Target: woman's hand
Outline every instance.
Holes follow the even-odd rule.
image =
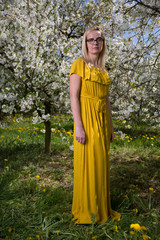
[[[111,128],[111,137],[110,141],[113,142],[114,140],[114,130],[115,129]]]
[[[83,128],[76,128],[76,139],[79,143],[84,144],[85,144],[86,136],[85,137],[85,132]]]

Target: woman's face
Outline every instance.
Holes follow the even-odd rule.
[[[86,40],[87,44],[88,54],[96,55],[100,53],[102,51],[103,47],[103,37],[102,39],[100,31],[96,30],[94,30],[90,32],[87,36]]]

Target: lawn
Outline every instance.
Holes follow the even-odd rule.
[[[33,124],[30,116],[22,119],[18,116],[9,116],[4,119],[0,131],[0,221],[0,239],[23,240],[31,239],[36,240],[73,239],[77,240],[102,239],[112,239],[116,240],[131,239],[156,240],[160,239],[160,149],[160,143],[159,134],[157,128],[145,126],[144,124],[134,125],[130,129],[124,121],[114,121],[116,139],[111,145],[110,157],[111,179],[111,200],[112,208],[120,212],[122,216],[120,220],[109,219],[106,223],[100,225],[93,223],[90,225],[76,225],[72,219],[71,209],[73,184],[73,124],[72,117],[68,115],[57,115],[52,118],[52,152],[48,156],[44,152],[44,136],[45,132],[43,123]]]

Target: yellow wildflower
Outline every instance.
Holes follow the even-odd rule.
[[[147,235],[143,234],[142,238],[143,236],[143,240],[148,240],[149,238]]]
[[[136,233],[134,231],[130,231],[130,234],[133,235]]]
[[[118,228],[119,227],[115,226],[115,231],[118,232]]]
[[[60,233],[60,232],[58,229],[57,233],[57,237]]]
[[[70,132],[66,132],[67,134],[71,136],[73,134]]]
[[[125,198],[128,200],[129,199],[126,193]]]
[[[92,239],[97,239],[99,237],[97,236],[93,236]]]
[[[40,236],[38,235],[36,235],[36,238],[39,240],[40,240]]]
[[[8,169],[8,166],[4,167],[7,169]]]
[[[37,174],[36,178],[40,178],[39,174],[38,176]]]
[[[32,238],[30,237],[26,238],[29,240]]]
[[[101,228],[104,230],[107,228],[105,227]]]
[[[8,159],[4,159],[4,161],[8,161]]]
[[[138,213],[138,209],[136,207],[135,212]]]
[[[10,228],[9,227],[8,232],[11,232],[12,230],[12,228]]]
[[[155,190],[151,187],[148,189],[151,191]]]
[[[138,224],[131,224],[130,227],[131,228],[135,229],[136,231],[140,231],[141,229],[140,225]]]
[[[4,138],[4,136],[1,136],[1,138]]]
[[[141,230],[146,231],[147,231],[147,228],[145,226],[141,226]]]
[[[43,189],[43,192],[46,192],[46,189]]]

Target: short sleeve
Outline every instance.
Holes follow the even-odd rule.
[[[83,65],[84,63],[82,58],[79,58],[75,60],[72,65],[71,68],[69,76],[72,74],[76,74],[80,76],[81,77],[83,77]]]

